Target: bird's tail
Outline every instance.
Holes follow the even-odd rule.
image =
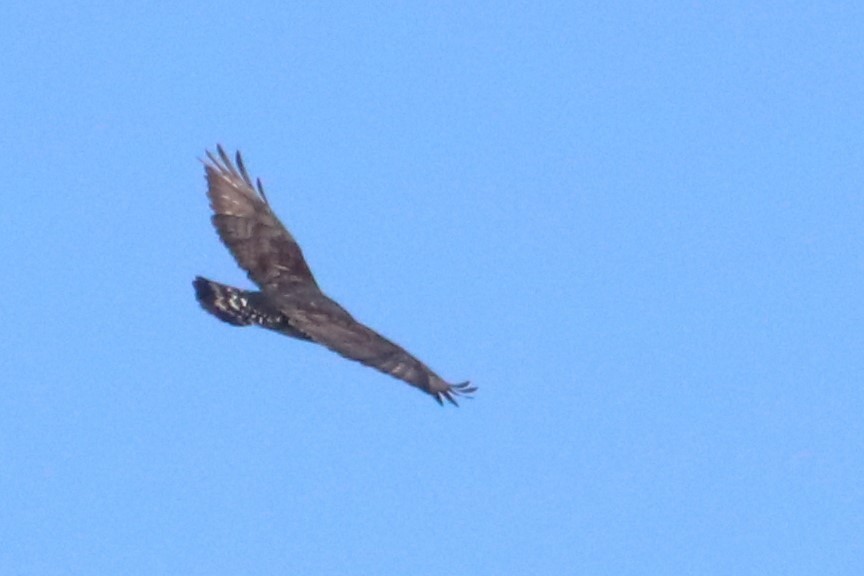
[[[204,309],[224,322],[237,326],[246,326],[256,323],[256,312],[249,302],[249,292],[245,291],[200,277],[196,277],[193,283],[196,293],[196,297],[199,303]]]

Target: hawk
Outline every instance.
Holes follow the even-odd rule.
[[[208,312],[224,322],[236,326],[256,325],[295,338],[320,344],[345,357],[393,376],[429,394],[440,404],[445,400],[457,406],[456,397],[469,395],[477,390],[466,382],[451,385],[407,351],[356,320],[342,307],[321,291],[297,242],[272,211],[260,180],[254,186],[238,151],[234,164],[221,146],[217,146],[218,157],[208,151],[204,163],[213,223],[219,236],[238,264],[258,287],[258,291],[244,290],[215,282],[199,276],[193,282],[198,302]]]

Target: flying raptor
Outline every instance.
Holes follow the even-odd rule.
[[[445,381],[424,364],[401,347],[354,319],[347,311],[321,291],[308,266],[297,242],[272,211],[259,178],[254,185],[238,151],[235,164],[221,147],[217,146],[218,157],[208,151],[204,163],[213,223],[219,236],[238,264],[258,287],[258,291],[244,290],[212,281],[199,276],[193,282],[198,302],[208,312],[226,323],[236,326],[257,325],[291,337],[320,344],[339,354],[397,378],[429,394],[441,405],[444,399],[455,405],[457,397],[470,395],[477,390],[467,382],[452,384]]]

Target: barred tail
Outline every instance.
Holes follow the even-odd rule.
[[[196,277],[193,283],[196,293],[196,297],[201,306],[208,312],[223,321],[236,326],[244,326],[258,323],[258,314],[249,303],[248,292],[229,286],[217,283],[201,277]]]

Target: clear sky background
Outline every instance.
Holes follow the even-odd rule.
[[[859,2],[634,2],[244,3],[214,2],[10,2],[0,9],[0,167],[4,181],[0,228],[4,280],[0,308],[0,574],[21,575],[401,574],[410,575],[587,574],[864,575],[864,6]],[[251,172],[262,178],[274,208],[301,243],[321,286],[361,320],[403,345],[451,381],[471,379],[480,389],[475,399],[444,408],[404,384],[314,346],[257,329],[235,329],[202,312],[192,297],[195,274],[250,287],[211,228],[200,157],[217,143],[243,151]]]

